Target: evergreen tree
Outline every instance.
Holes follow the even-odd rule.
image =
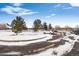
[[[48,29],[47,24],[45,21],[43,25],[44,30],[47,30]]]
[[[49,24],[49,30],[53,29],[52,28],[51,24]]]
[[[41,20],[40,19],[36,19],[33,24],[34,26],[34,31],[38,31],[40,29],[41,25]]]
[[[22,32],[23,29],[26,28],[26,23],[25,25],[24,19],[19,16],[15,16],[17,17],[12,21],[11,25],[12,27],[12,32],[15,32],[16,34],[16,35],[21,32]]]

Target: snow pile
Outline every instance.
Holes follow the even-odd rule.
[[[59,45],[59,47],[53,49],[55,50],[53,52],[57,53],[52,55],[63,55],[69,53],[72,49],[74,45],[77,40],[76,38],[77,36],[73,34],[66,36],[62,39],[66,41],[64,45]],[[74,40],[70,39],[69,36],[72,36],[76,39]]]
[[[55,48],[54,48],[53,52],[55,52],[56,54],[53,53],[53,55],[57,55],[58,56],[65,54],[66,54],[71,51],[71,50],[73,47],[73,45],[66,42],[64,45],[60,45],[59,47]]]

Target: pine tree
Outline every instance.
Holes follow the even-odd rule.
[[[22,31],[26,26],[25,21],[24,23],[24,19],[19,16],[15,16],[17,17],[12,21],[11,25],[12,27],[12,32],[15,32],[16,34],[16,35],[21,32],[22,32]]]
[[[52,28],[51,24],[49,24],[49,30],[53,29]]]
[[[47,23],[45,21],[43,25],[44,30],[48,30]]]
[[[33,24],[34,28],[33,26],[34,31],[38,31],[40,29],[41,25],[41,20],[40,19],[36,19]]]

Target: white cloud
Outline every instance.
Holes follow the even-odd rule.
[[[62,8],[65,9],[72,9],[72,7],[64,7],[66,8]]]
[[[56,9],[72,9],[72,6],[66,7],[66,6],[62,4],[58,4],[53,7]]]
[[[64,8],[66,7],[62,4],[57,4],[53,7],[56,8]]]
[[[31,15],[39,12],[34,12],[30,10],[18,7],[6,6],[5,8],[1,8],[1,11],[5,12],[12,15]]]
[[[79,3],[70,3],[71,6],[75,7],[79,7]]]
[[[56,8],[57,8],[61,6],[61,4],[58,4],[53,7]]]
[[[56,16],[56,14],[51,14],[48,16],[45,17],[48,18]]]
[[[22,3],[14,3],[11,5],[18,7],[22,5]]]

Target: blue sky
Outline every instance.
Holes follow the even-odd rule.
[[[67,25],[73,27],[79,24],[79,4],[69,3],[0,3],[0,23],[9,23],[10,24],[13,19],[18,15],[22,16],[23,17],[25,21],[27,26],[30,27],[34,26],[33,25],[33,21],[36,19],[39,19],[43,22],[41,23],[46,22],[49,24],[50,23],[53,25],[51,26],[60,25],[61,27]]]

